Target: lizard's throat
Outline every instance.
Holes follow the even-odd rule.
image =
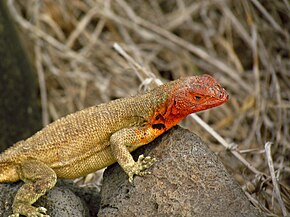
[[[151,120],[151,124],[156,126],[160,126],[163,125],[165,131],[171,128],[176,125],[190,113],[189,111],[184,112],[180,110],[178,110],[172,102],[167,104],[164,104],[157,109]]]

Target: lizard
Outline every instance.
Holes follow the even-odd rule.
[[[70,114],[51,123],[27,139],[18,142],[0,154],[0,182],[15,182],[21,179],[24,183],[15,195],[12,206],[14,212],[9,217],[17,217],[21,215],[29,217],[49,217],[44,207],[34,207],[33,203],[50,189],[54,187],[58,178],[75,178],[80,177],[118,162],[129,178],[129,182],[133,182],[133,176],[150,174],[146,169],[157,161],[149,156],[140,155],[136,162],[130,153],[139,147],[149,143],[157,137],[177,124],[189,114],[197,112],[221,105],[227,101],[229,96],[225,89],[210,75],[205,74],[200,76],[192,76],[178,79],[157,87],[143,94],[114,100],[109,102],[86,108],[75,113]]]

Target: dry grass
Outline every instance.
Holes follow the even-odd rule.
[[[175,79],[183,76],[206,73],[212,74],[230,93],[230,101],[222,107],[202,113],[200,117],[216,131],[222,145],[193,120],[186,120],[184,124],[212,143],[211,148],[220,155],[227,168],[243,187],[251,201],[270,216],[281,216],[290,210],[290,137],[289,133],[290,121],[290,67],[289,54],[290,6],[287,0],[272,1],[244,0],[160,0],[153,1],[129,0],[102,1],[98,0],[49,0],[41,1],[33,0],[21,1],[8,0],[9,7],[23,32],[28,35],[39,78],[43,109],[44,125],[64,115],[91,105],[135,94],[141,80],[145,79],[144,75],[137,76],[129,63],[112,48],[115,42],[119,43],[128,54],[145,69],[154,73],[156,77],[165,81]]]

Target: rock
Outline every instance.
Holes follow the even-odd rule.
[[[160,137],[150,144],[143,147],[133,154],[136,157],[143,153],[159,160],[148,170],[153,174],[142,177],[135,177],[133,185],[129,184],[127,176],[121,169],[117,163],[107,169],[105,173],[101,193],[101,201],[100,210],[97,216],[169,216],[212,217],[216,216],[231,217],[252,217],[265,216],[251,204],[239,186],[228,173],[216,155],[210,151],[203,141],[193,133],[180,127],[176,127]]]
[[[27,138],[40,129],[42,125],[41,116],[41,107],[38,95],[37,79],[35,70],[28,57],[21,43],[20,39],[21,33],[15,30],[14,21],[9,12],[7,5],[7,1],[0,1],[0,63],[0,143],[0,153],[19,140]]]
[[[58,182],[57,186],[51,190],[33,205],[46,207],[51,217],[66,216],[76,217],[80,216],[84,217],[89,216],[174,216],[211,217],[217,216],[230,217],[240,217],[244,216],[251,217],[266,216],[255,208],[251,204],[239,186],[228,174],[216,155],[211,152],[198,136],[180,127],[176,127],[150,144],[143,147],[134,153],[135,161],[141,153],[155,157],[158,161],[149,169],[153,174],[142,177],[135,177],[133,186],[128,183],[128,178],[117,163],[107,169],[104,176],[104,181],[102,186],[100,211],[97,215],[100,197],[97,189],[92,187],[82,188],[76,186],[66,181]],[[6,217],[13,212],[11,206],[14,197],[22,182],[15,183],[0,183],[0,216]]]
[[[78,197],[70,190],[68,188],[56,187],[51,190],[44,196],[39,199],[34,205],[38,207],[38,206],[42,206],[48,209],[48,214],[52,217],[72,217],[70,216],[77,217],[89,217],[88,209],[82,200]]]
[[[98,192],[93,188],[79,187],[75,186],[71,183],[66,181],[61,181],[60,183],[46,194],[39,199],[39,200],[33,205],[37,207],[41,206],[47,208],[48,212],[47,213],[52,217],[89,217],[97,216],[98,206],[100,200]],[[23,182],[19,182],[15,183],[0,183],[0,216],[6,217],[12,213],[12,205],[13,199],[18,189],[22,186]]]
[[[100,191],[98,187],[90,186],[79,187],[75,185],[72,181],[68,180],[59,180],[57,186],[59,186],[67,188],[72,191],[75,195],[82,199],[82,200],[86,205],[88,208],[90,217],[96,217],[99,209],[100,199]]]

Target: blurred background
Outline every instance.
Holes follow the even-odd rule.
[[[196,133],[209,143],[210,149],[220,156],[227,169],[242,187],[253,204],[264,211],[270,216],[281,216],[283,208],[290,209],[290,63],[289,55],[290,51],[289,33],[290,29],[290,0],[157,0],[153,1],[129,0],[104,1],[98,0],[25,0],[7,0],[7,9],[15,21],[24,48],[36,72],[36,81],[39,86],[38,92],[41,102],[43,126],[65,115],[90,106],[123,97],[134,95],[141,91],[139,87],[146,77],[138,76],[135,71],[121,55],[113,49],[113,44],[117,43],[138,63],[164,82],[182,77],[207,73],[215,77],[230,94],[230,100],[222,106],[197,114],[224,139],[229,146],[222,145],[202,127],[190,118],[183,121],[182,125]],[[273,161],[273,166],[280,192],[275,191],[269,169],[270,158],[266,158],[265,147],[266,142],[271,142],[269,155]]]

